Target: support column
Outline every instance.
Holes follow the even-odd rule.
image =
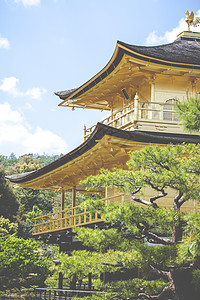
[[[135,114],[135,121],[139,120],[138,119],[139,116],[140,118],[139,114],[138,105],[139,103],[138,102],[139,98],[137,92],[136,93],[134,98],[134,102]]]
[[[65,192],[66,191],[62,190],[61,195],[61,212],[62,210],[61,216],[62,220],[61,223],[62,229],[64,226],[65,221],[64,216],[64,211],[63,213],[64,207],[65,196]]]
[[[73,208],[75,209],[72,209],[72,216],[76,215],[76,208],[73,207],[77,206],[76,205],[76,186],[73,186],[72,189],[72,208]],[[72,225],[75,225],[76,223],[76,218],[74,217],[72,217]]]
[[[61,192],[61,210],[64,210],[64,204],[65,196],[65,192],[63,189]]]
[[[156,76],[152,76],[151,83],[151,102],[155,102],[155,82]],[[149,112],[149,119],[152,120],[154,115],[154,118],[157,114],[158,113],[154,111],[154,112],[151,110],[156,108],[156,105],[151,103],[152,104],[149,104],[150,109]],[[162,120],[162,113],[160,113],[160,120]]]
[[[105,187],[105,198],[109,197],[108,196],[108,187]],[[107,201],[109,200],[106,200],[105,204],[106,202],[106,206],[108,204]]]
[[[62,272],[59,272],[59,276],[58,285],[58,289],[63,289],[63,276]]]
[[[84,123],[83,132],[83,141],[87,140],[86,139],[86,125]]]
[[[193,79],[192,82],[192,96],[195,97],[196,95],[196,79]]]
[[[72,207],[75,207],[76,205],[76,186],[73,186],[72,189]]]

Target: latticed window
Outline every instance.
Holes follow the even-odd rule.
[[[175,109],[175,105],[179,104],[178,103],[178,100],[174,99],[168,99],[165,103],[163,107],[163,120],[174,121],[178,121],[177,114],[176,116]]]

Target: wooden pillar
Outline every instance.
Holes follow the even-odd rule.
[[[75,207],[76,205],[76,186],[73,186],[72,189],[72,207]]]
[[[65,196],[65,192],[66,191],[62,190],[61,195],[61,210],[64,210],[64,204]]]
[[[155,81],[156,77],[154,75],[151,80],[151,102],[155,102]],[[156,105],[154,104],[149,103],[149,108],[150,108],[149,112],[149,116],[148,116],[151,121],[153,119],[153,115],[155,115],[158,113],[156,112],[153,113],[153,110],[151,110],[156,108]],[[161,111],[160,114],[159,119],[161,120],[163,119],[163,115]]]
[[[70,282],[70,290],[76,290],[76,274],[74,274],[71,281]]]
[[[139,116],[140,118],[139,114],[138,105],[140,104],[138,102],[139,98],[137,92],[134,99],[135,114],[135,119],[137,122],[138,118]]]
[[[84,123],[83,132],[83,141],[87,140],[86,139],[86,125]]]
[[[88,289],[91,290],[92,288],[92,273],[89,273],[88,276]]]
[[[109,197],[108,196],[108,187],[105,187],[105,198]]]
[[[73,186],[72,189],[72,208],[73,208],[75,209],[72,209],[72,225],[75,225],[76,221],[76,217],[73,217],[74,216],[76,215],[76,208],[73,207],[77,206],[76,205],[76,186]]]
[[[61,228],[65,227],[64,226],[65,221],[64,218],[64,211],[63,213],[64,207],[65,193],[64,189],[63,191],[62,189],[61,196],[61,209],[62,213],[61,214]]]
[[[63,289],[63,276],[62,272],[59,272],[59,276],[58,285],[58,289]]]
[[[105,198],[109,197],[108,196],[108,187],[105,187]],[[108,204],[108,200],[106,198],[105,204],[107,205]]]

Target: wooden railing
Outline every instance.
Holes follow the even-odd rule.
[[[94,213],[89,212],[85,209],[83,209],[79,206],[77,206],[57,212],[34,218],[34,230],[33,235],[44,233],[57,231],[70,228],[77,226],[83,226],[94,223],[102,222],[103,220],[99,214],[97,213],[99,212],[92,212]],[[115,203],[124,201],[124,194],[120,193],[122,194],[113,195],[113,196],[101,199],[104,203],[105,201],[106,205],[112,202]]]
[[[75,290],[58,289],[46,288],[35,288],[34,290],[35,296],[34,298],[35,300],[40,299],[38,300],[46,299],[47,300],[51,299],[68,300],[72,299],[74,297],[80,297],[80,298],[94,295],[98,295],[98,298],[105,299],[106,299],[105,292],[97,291],[93,291]]]
[[[38,217],[34,218],[34,231],[33,235],[36,235],[44,233],[48,233],[71,228],[78,226],[84,226],[104,221],[101,216],[97,211],[92,213],[78,206],[71,208],[67,209],[57,212]],[[102,201],[107,205],[111,203],[115,203],[132,202],[136,203],[124,193],[120,193],[112,196],[100,199]],[[198,211],[195,199],[194,201],[183,206],[181,209],[182,212],[194,212]],[[167,209],[172,209],[172,205],[164,203],[159,206],[164,207]]]
[[[165,103],[145,101],[140,101],[136,100],[128,105],[118,110],[114,113],[101,121],[101,123],[120,129],[129,130],[134,129],[137,121],[147,121],[152,122],[152,121],[166,124],[167,123],[172,123],[176,126],[179,122],[176,116],[176,113],[174,108],[174,104],[169,103]],[[94,129],[96,125],[94,125],[89,128],[84,127],[83,132],[83,137],[84,141],[90,136]]]

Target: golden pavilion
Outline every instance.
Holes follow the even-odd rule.
[[[69,240],[74,238],[70,230],[75,226],[92,226],[103,223],[101,216],[96,213],[90,213],[76,205],[76,192],[85,192],[84,187],[80,185],[80,181],[91,175],[97,175],[101,169],[126,168],[126,163],[129,158],[129,151],[138,150],[148,145],[160,144],[199,143],[200,139],[199,135],[185,133],[176,115],[175,106],[177,102],[200,94],[200,33],[187,30],[178,35],[176,40],[169,44],[148,47],[131,45],[118,41],[113,55],[110,60],[102,70],[89,80],[78,88],[54,93],[62,100],[59,105],[63,107],[105,110],[110,114],[103,120],[89,128],[83,127],[83,143],[75,149],[57,160],[38,170],[24,174],[13,175],[9,177],[10,181],[25,188],[61,191],[61,210],[35,219],[34,237],[63,244],[68,243],[68,246],[61,246],[61,250],[69,246]],[[130,195],[120,194],[117,189],[111,190],[107,189],[98,191],[102,194],[102,201],[108,202],[117,202],[130,201]],[[72,192],[72,203],[71,208],[65,209],[65,192]],[[183,205],[183,209],[192,210],[196,209],[195,202],[189,201]],[[170,198],[163,199],[161,205],[170,206]]]

